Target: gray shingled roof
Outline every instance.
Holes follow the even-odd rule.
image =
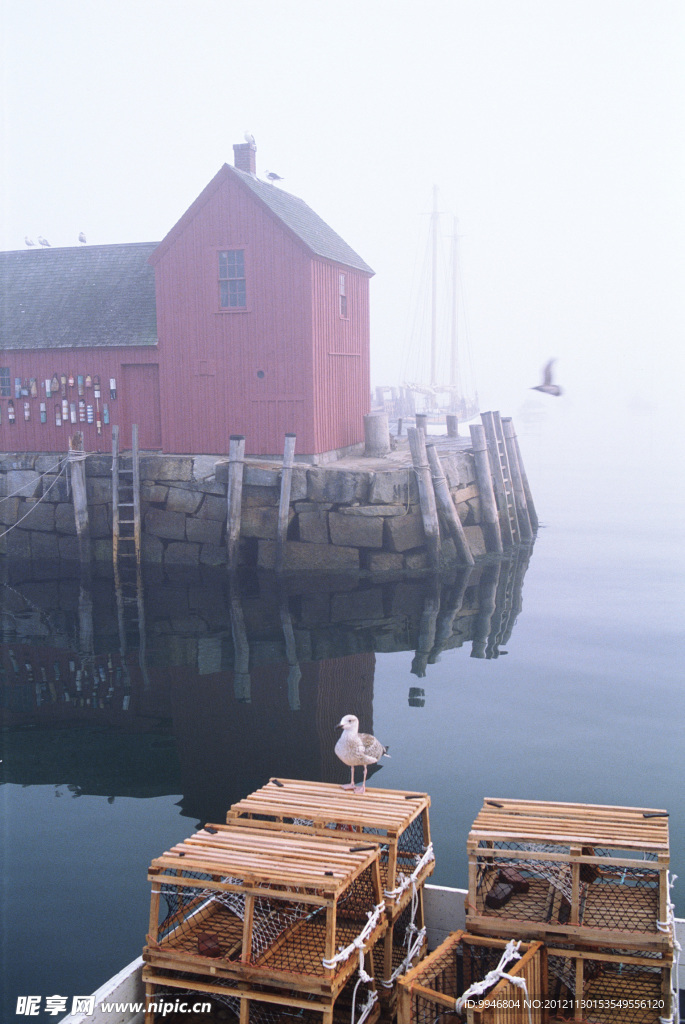
[[[157,343],[155,276],[148,259],[157,246],[157,242],[114,245],[102,245],[5,252],[0,253],[0,349],[17,349],[153,345]]]
[[[239,170],[227,164],[228,169],[240,178],[267,206],[313,253],[330,260],[370,274],[375,273],[337,233],[300,199],[269,183],[263,182],[253,175]]]

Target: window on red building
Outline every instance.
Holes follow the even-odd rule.
[[[11,397],[12,392],[11,389],[11,380],[10,369],[7,367],[0,367],[0,397]]]
[[[221,309],[237,309],[246,307],[246,288],[244,258],[244,249],[219,251],[219,303]]]
[[[341,273],[339,276],[339,285],[340,307],[340,316],[346,318],[347,314],[346,274]]]

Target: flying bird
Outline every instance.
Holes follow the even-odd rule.
[[[35,242],[29,236],[25,236],[25,244],[28,248],[29,247],[35,246]]]
[[[78,238],[79,243],[84,244],[88,243],[85,234],[82,232],[80,232]]]
[[[543,369],[543,380],[542,384],[535,386],[531,389],[540,391],[546,394],[556,396],[560,396],[563,392],[562,388],[558,385],[552,382],[552,368],[557,359],[550,359]]]
[[[285,180],[281,176],[274,172],[267,171],[266,176],[270,182],[274,183],[277,181]]]
[[[351,782],[342,786],[343,789],[351,790],[358,794],[365,794],[365,789],[368,765],[377,763],[382,756],[391,757],[387,752],[388,748],[372,735],[364,733],[359,733],[359,719],[353,715],[345,715],[336,727],[343,730],[335,746],[335,753],[342,762],[351,767]],[[363,765],[364,771],[361,786],[355,786],[354,773],[356,765]]]
[[[256,146],[256,143],[253,135],[250,133],[246,131],[244,134],[244,138],[246,142],[251,144],[252,145]]]
[[[43,237],[44,236],[39,235],[38,237],[38,241],[41,246],[46,247],[50,247],[50,244],[48,240]]]

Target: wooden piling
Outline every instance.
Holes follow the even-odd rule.
[[[237,568],[241,521],[242,497],[245,439],[244,435],[231,435],[229,445],[229,458],[227,500],[227,545],[228,567],[231,572]]]
[[[85,452],[82,432],[77,432],[69,438],[69,459],[71,486],[77,536],[79,545],[79,555],[82,562],[90,559],[90,537],[85,470]]]
[[[141,562],[141,519],[140,496],[140,474],[139,451],[139,437],[137,424],[132,424],[132,455],[131,459],[132,463],[133,501],[133,520],[136,564],[139,566]]]
[[[533,532],[528,510],[527,503],[516,445],[516,436],[511,417],[503,417],[501,421],[504,439],[506,447],[513,489],[517,517],[521,539],[525,541],[532,540]]]
[[[497,591],[500,575],[500,562],[485,565],[481,576],[478,594],[478,612],[474,621],[472,633],[472,648],[470,656],[474,658],[485,658],[488,641],[491,631],[492,619],[496,609],[496,601]]]
[[[291,487],[296,439],[296,435],[288,432],[285,437],[283,464],[281,475],[281,481],[278,516],[275,561],[275,572],[282,572],[285,554],[286,539],[289,519]]]
[[[447,436],[456,438],[458,436],[458,417],[454,414],[447,414],[446,416]]]
[[[403,420],[401,416],[400,416],[397,421],[397,434],[396,436],[400,437],[402,434]]]
[[[423,413],[415,413],[415,421],[416,429],[420,429],[423,430],[425,436],[427,432],[427,414]]]
[[[439,524],[430,468],[426,452],[425,435],[419,427],[408,428],[408,437],[419,494],[420,505],[430,564],[434,569],[439,567],[441,550]]]
[[[461,522],[457,513],[437,451],[433,443],[427,443],[426,448],[427,456],[431,471],[433,485],[437,506],[444,515],[450,536],[454,541],[460,560],[467,565],[474,565],[474,559],[469,547]]]
[[[499,553],[503,552],[503,547],[497,507],[494,494],[490,464],[484,428],[481,424],[471,424],[469,428],[471,435],[475,469],[480,499],[483,524],[483,532],[487,550]]]
[[[514,430],[513,440],[519,467],[523,487],[526,498],[526,504],[530,522],[534,532],[539,528],[539,522],[533,499],[532,493],[527,476],[522,458],[517,436]]]
[[[112,507],[113,529],[113,562],[115,574],[118,574],[118,545],[120,529],[119,520],[119,475],[118,471],[119,451],[119,425],[112,425]]]

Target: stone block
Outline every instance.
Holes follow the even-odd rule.
[[[367,559],[367,568],[372,572],[382,572],[401,571],[404,567],[404,556],[400,553],[377,551],[369,551]]]
[[[467,502],[468,506],[471,511],[469,517],[469,524],[480,524],[482,521],[482,506],[480,497],[476,497]]]
[[[328,518],[328,513],[322,509],[318,509],[316,505],[307,505],[308,511],[300,512],[298,516],[298,524],[300,541],[311,543],[325,544],[329,543]]]
[[[280,488],[280,470],[272,467],[266,467],[249,463],[244,466],[243,480],[244,486],[256,486],[272,488]]]
[[[454,452],[440,459],[442,464],[448,484],[451,488],[468,485],[475,480],[475,472],[473,459],[473,455],[468,452]]]
[[[108,507],[103,505],[97,505],[89,509],[89,525],[91,538],[96,539],[112,537],[112,524]]]
[[[228,481],[228,468],[229,464],[228,459],[219,459],[215,464],[215,481],[226,489]]]
[[[383,516],[399,516],[407,514],[405,506],[399,505],[355,505],[347,507],[341,507],[336,510],[340,515],[374,517]]]
[[[339,572],[355,571],[359,569],[359,552],[357,548],[338,547],[326,544],[311,544],[294,541],[288,541],[285,548],[284,570],[294,572],[298,571]],[[258,550],[258,567],[266,569],[274,569],[276,541],[260,540]]]
[[[196,481],[202,481],[213,480],[215,476],[215,468],[218,460],[217,456],[203,455],[193,457],[193,462],[192,479]]]
[[[112,478],[112,456],[104,454],[89,455],[86,461],[86,477],[105,477]]]
[[[189,542],[195,542],[204,545],[220,545],[222,540],[223,524],[215,520],[199,520],[189,516],[186,521],[186,537]]]
[[[140,475],[142,480],[170,481],[174,482],[191,480],[193,476],[193,456],[148,455],[140,457]]]
[[[18,517],[18,512],[21,500],[17,497],[5,498],[0,504],[0,524],[6,526],[13,525]]]
[[[31,532],[31,555],[32,559],[39,563],[43,563],[60,559],[59,540],[54,534],[35,532]],[[74,541],[74,542],[78,550],[78,542]]]
[[[270,506],[274,507],[278,506],[280,497],[278,488],[268,487],[253,485],[248,485],[243,488],[242,497],[242,507],[266,507]],[[224,504],[226,507],[226,500]]]
[[[199,519],[209,519],[222,522],[226,520],[227,516],[227,500],[207,493],[194,516]]]
[[[351,516],[331,511],[328,515],[331,540],[333,545],[356,547],[381,548],[383,544],[383,517]]]
[[[25,501],[20,507],[19,514],[19,518],[25,517],[22,522],[17,524],[17,530],[24,530],[46,532],[54,532],[55,526],[55,506],[41,501]]]
[[[30,560],[31,556],[31,535],[29,531],[16,529],[6,534],[7,554],[11,556],[23,559]]]
[[[55,503],[70,501],[68,479],[66,473],[59,475],[48,474],[43,477],[43,493],[42,497],[44,501]]]
[[[196,543],[187,543],[171,542],[166,546],[164,554],[164,562],[165,566],[174,566],[199,565],[200,545]]]
[[[112,484],[111,479],[96,477],[86,479],[86,488],[88,504],[91,505],[112,503]]]
[[[0,471],[8,472],[13,471],[30,470],[35,469],[36,455],[32,453],[10,453],[0,454]]]
[[[411,468],[386,472],[375,472],[370,485],[368,500],[370,504],[393,505],[402,505],[406,507],[407,503],[418,503],[418,490],[414,473]]]
[[[152,481],[141,481],[141,485],[140,489],[141,495],[141,501],[147,503],[164,504],[166,500],[169,488]]]
[[[53,454],[40,455],[36,457],[34,467],[36,471],[40,474],[50,473],[55,474],[59,473],[61,467],[61,463],[64,458],[64,454],[55,453]]]
[[[40,497],[42,490],[42,480],[39,474],[31,469],[10,469],[6,475],[6,492],[8,496],[15,495],[19,497],[30,498]]]
[[[486,547],[481,525],[464,526],[464,533],[471,552],[474,557],[478,557],[486,554]]]
[[[156,509],[149,509],[146,513],[144,519],[144,532],[160,538],[171,540],[183,540],[185,536],[185,526],[186,518],[183,513]]]
[[[62,503],[55,506],[55,528],[58,533],[68,535],[76,535],[76,528],[74,511],[72,504]]]
[[[107,540],[103,539],[96,539],[92,541],[93,560],[106,566],[109,570],[112,564],[112,543],[111,539]],[[72,539],[65,537],[60,539],[60,542]],[[143,550],[144,548],[144,537],[143,539]]]
[[[378,587],[367,589],[356,590],[346,593],[339,593],[332,596],[331,603],[331,622],[354,622],[358,621],[366,623],[373,620],[384,620],[384,611],[382,590]]]
[[[293,469],[291,481],[291,489],[290,500],[293,502],[306,499],[308,487],[307,479],[308,467],[295,465]]]
[[[216,566],[226,565],[227,561],[227,553],[225,545],[218,545],[209,543],[201,544],[200,555],[200,563],[205,565]]]
[[[203,497],[202,493],[192,490],[169,486],[167,495],[166,506],[166,510],[173,511],[182,512],[186,514],[191,514],[195,513],[201,502]]]
[[[429,562],[428,552],[423,548],[410,551],[405,554],[405,568],[408,570],[422,570],[428,568]]]
[[[248,507],[242,509],[241,524],[241,536],[248,537],[256,537],[262,539],[276,539],[279,508],[275,507]],[[289,519],[294,516],[294,512],[289,509]]]
[[[332,502],[336,504],[348,504],[354,501],[367,501],[370,483],[370,474],[365,472],[355,472],[344,470],[336,470],[325,467],[310,468],[307,475],[308,485],[307,496],[309,500],[316,501]]]
[[[384,547],[388,550],[394,552],[404,552],[416,547],[425,545],[425,537],[421,514],[417,511],[413,511],[402,517],[389,517],[384,520]]]
[[[75,562],[80,560],[80,545],[77,537],[62,536],[54,538],[53,542],[56,545],[58,557],[63,561],[70,561]],[[91,552],[93,559],[95,559],[95,553],[92,547]],[[109,558],[111,561],[111,545],[109,551]]]

